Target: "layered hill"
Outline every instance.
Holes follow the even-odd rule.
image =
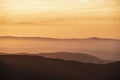
[[[116,62],[108,64],[100,64],[82,63],[74,61],[63,60],[59,59],[51,59],[38,56],[26,55],[0,55],[0,80],[120,80],[120,62]]]
[[[0,36],[0,52],[7,53],[41,53],[58,52],[63,52],[80,53],[86,53],[90,55],[95,56],[102,59],[107,60],[111,60],[120,61],[120,48],[119,50],[120,44],[120,40],[118,39],[114,39],[100,38],[94,37],[83,39],[65,39],[53,38],[37,37],[23,37],[7,36]]]
[[[107,63],[108,62],[109,64],[110,61],[106,61],[101,59],[94,56],[92,56],[87,54],[81,53],[77,53],[63,52],[57,52],[55,53],[40,53],[39,55],[44,57],[53,58],[62,59],[67,60],[71,60],[85,63],[94,63],[98,64]]]

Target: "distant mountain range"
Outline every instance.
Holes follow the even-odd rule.
[[[51,59],[33,55],[0,55],[0,80],[120,80],[120,62],[116,62],[107,64],[99,64],[83,63],[72,61],[56,59]]]
[[[24,37],[10,36],[0,36],[1,40],[3,38],[11,38],[15,39],[13,38],[18,39],[16,38],[23,39],[46,39],[59,40],[120,40],[120,39],[116,39],[104,38],[94,37],[79,39],[81,38],[55,38],[41,37]]]

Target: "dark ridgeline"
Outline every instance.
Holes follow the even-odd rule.
[[[50,58],[60,59],[67,60],[71,60],[85,63],[90,63],[103,64],[113,62],[111,59],[111,61],[109,60],[103,60],[99,58],[88,54],[82,53],[78,53],[64,52],[57,52],[53,53],[40,53],[37,55]]]
[[[107,64],[102,64],[84,63],[79,62],[64,60],[57,59],[53,59],[45,58],[40,56],[26,55],[0,55],[0,80],[120,80],[120,62],[116,62]]]

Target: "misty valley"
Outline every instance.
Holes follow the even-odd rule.
[[[0,39],[0,52],[7,53],[31,53],[36,54],[40,53],[61,52],[67,52],[80,53],[84,53],[98,57],[105,60],[118,60],[116,61],[120,60],[120,40],[118,39],[112,39],[98,38],[94,37],[83,39],[62,39],[52,38],[36,37],[22,37],[6,36],[1,36]]]
[[[32,37],[22,37],[6,36],[2,36],[0,39],[0,80],[119,80],[120,78],[120,52],[119,48],[120,40],[114,39],[96,38],[96,37],[84,39],[62,39],[52,38]]]

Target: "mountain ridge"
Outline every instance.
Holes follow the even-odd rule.
[[[49,58],[51,58],[55,59],[53,58],[57,59],[70,60],[81,62],[86,63],[94,63],[98,64],[111,63],[109,61],[103,60],[99,58],[88,54],[83,53],[79,53],[65,52],[55,52],[51,53],[40,53],[37,55]]]
[[[46,39],[59,40],[119,40],[120,42],[120,39],[116,39],[106,38],[92,37],[86,38],[56,38],[42,37],[25,37],[11,36],[0,36],[0,38],[16,38],[23,39],[21,38],[28,39]]]
[[[109,63],[116,62],[115,60],[105,60],[95,56],[89,54],[83,53],[79,53],[65,52],[56,52],[42,53],[12,53],[10,54],[6,53],[2,53],[1,51],[0,55],[21,55],[36,56],[41,56],[46,58],[55,59],[70,60],[84,63],[88,63],[101,64],[105,64]]]

